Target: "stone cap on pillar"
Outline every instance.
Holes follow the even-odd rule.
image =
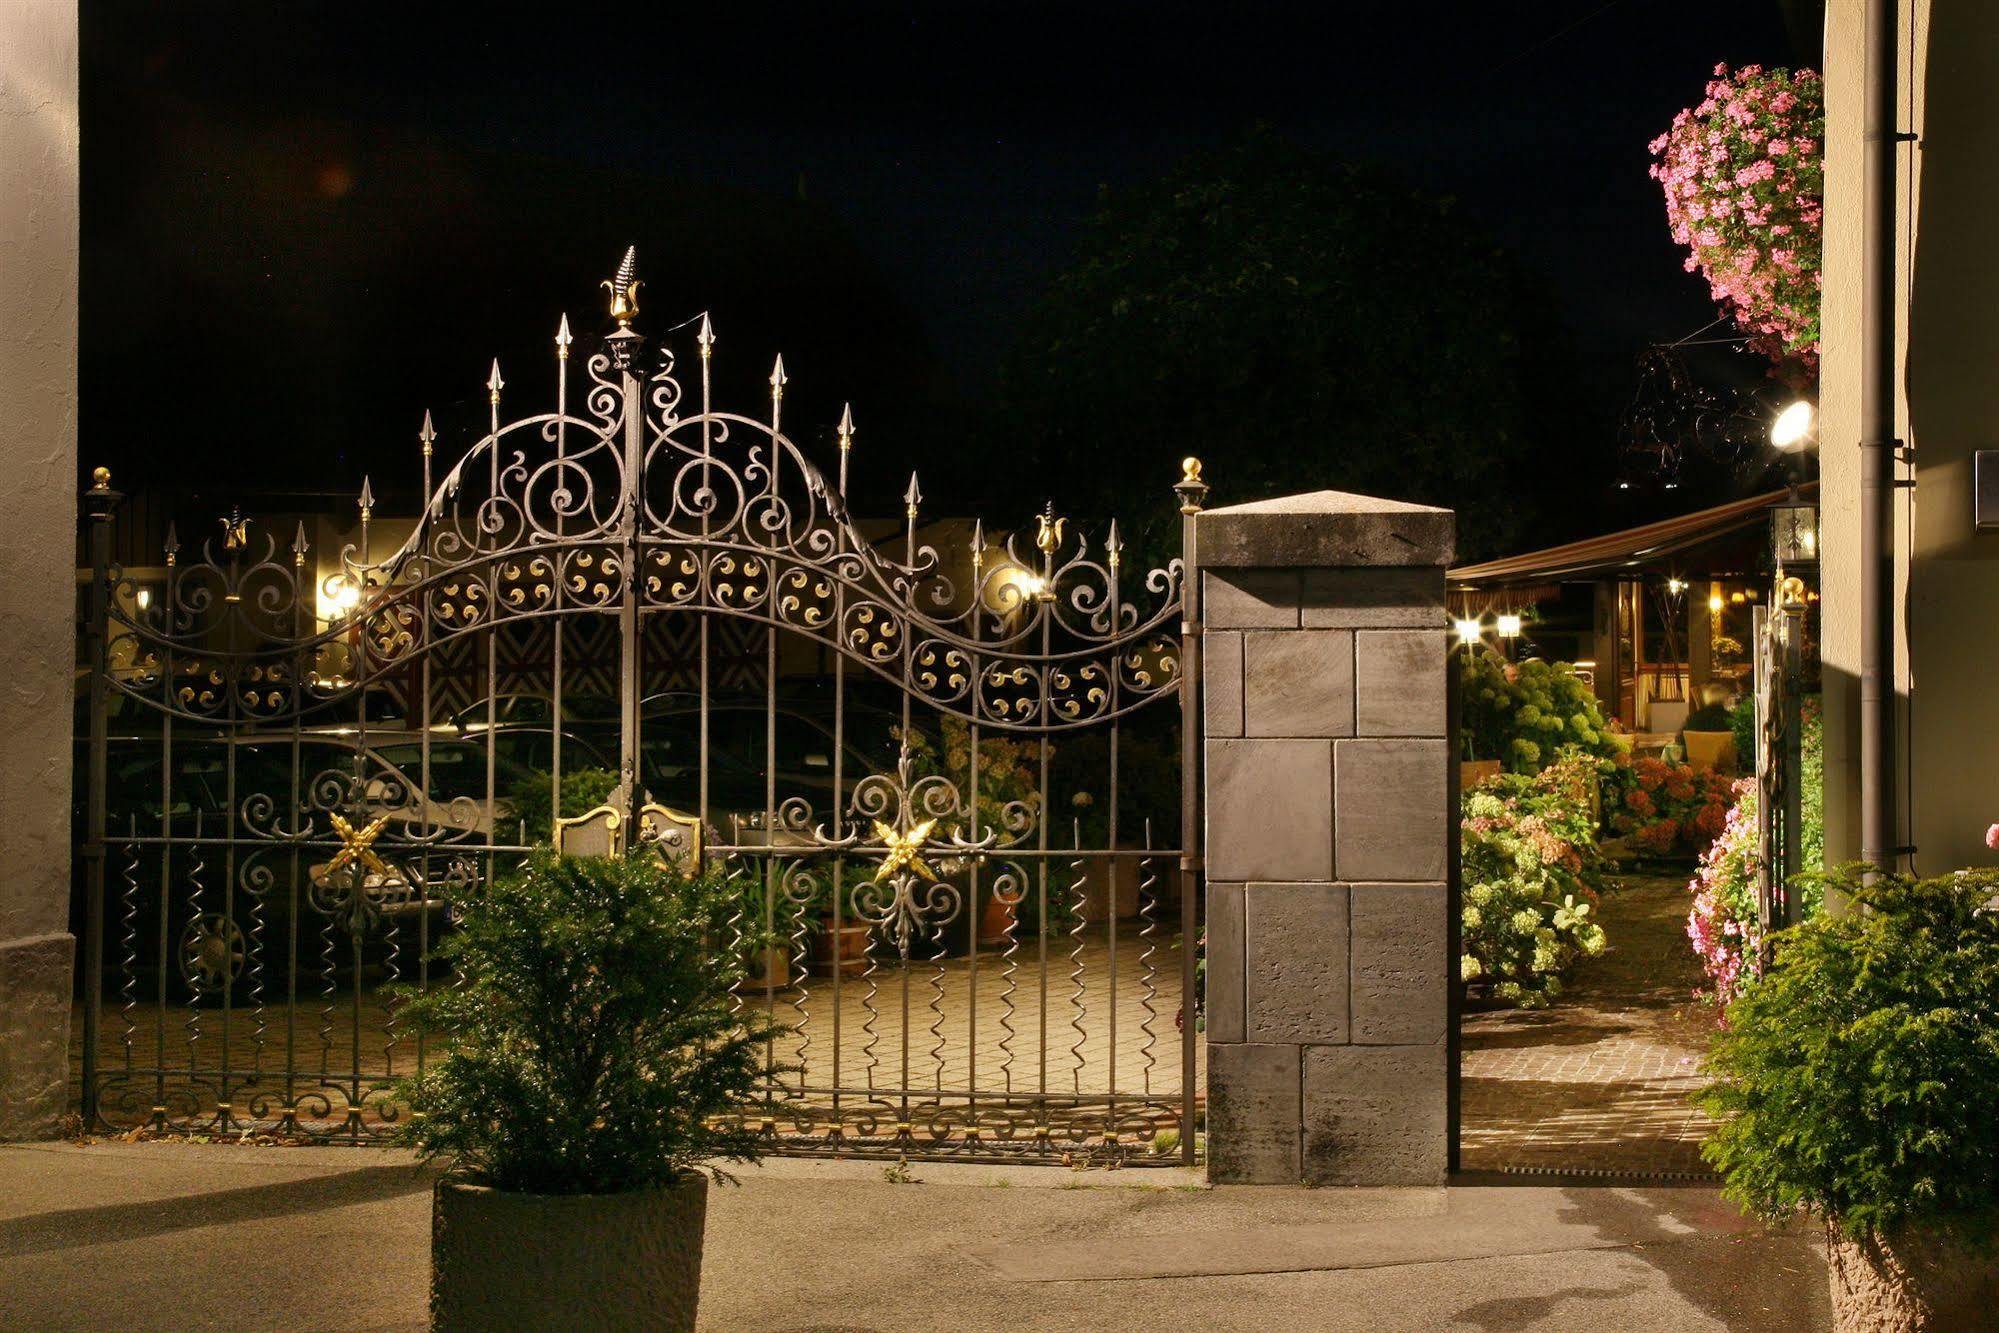
[[[1201,511],[1196,519],[1197,553],[1201,568],[1318,568],[1384,566],[1449,566],[1455,551],[1455,513],[1451,510],[1332,490],[1324,490]]]

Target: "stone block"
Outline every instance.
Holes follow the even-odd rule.
[[[1207,888],[1205,999],[1206,1032],[1208,1041],[1238,1043],[1245,1040],[1244,1003],[1244,885],[1209,881]]]
[[[1342,630],[1251,631],[1244,635],[1244,734],[1259,737],[1341,737],[1354,735],[1355,678],[1353,633]]]
[[[1234,569],[1204,572],[1202,614],[1206,629],[1285,628],[1298,626],[1302,576],[1297,569]]]
[[[1333,741],[1306,739],[1210,739],[1206,747],[1207,875],[1221,881],[1277,880],[1294,881],[1330,881],[1333,877]]]
[[[1309,628],[1380,628],[1447,629],[1444,571],[1440,568],[1422,567],[1406,568],[1384,567],[1380,568],[1328,568],[1304,570],[1300,625]]]
[[[1440,1043],[1445,1040],[1450,969],[1448,954],[1448,891],[1445,884],[1357,884],[1350,885],[1350,1040],[1355,1043],[1397,1045]]]
[[[1447,805],[1448,742],[1441,740],[1399,739],[1357,739],[1335,741],[1336,863],[1339,879],[1432,882],[1445,878],[1451,820]]]
[[[1451,510],[1328,490],[1211,509],[1200,514],[1196,521],[1199,561],[1203,569],[1256,567],[1449,566],[1454,553],[1455,516]]]
[[[1443,737],[1446,723],[1446,636],[1442,629],[1362,630],[1355,632],[1354,683],[1356,713],[1354,734],[1364,737],[1402,736],[1417,737]]]
[[[69,1094],[68,1038],[71,1015],[72,975],[76,940],[66,933],[0,942],[0,1141],[52,1138],[59,1133]]]
[[[1443,1184],[1447,1167],[1447,1051],[1442,1043],[1417,1046],[1317,1046],[1305,1048],[1302,1058],[1303,1102],[1303,1179],[1310,1184],[1383,1186]]]
[[[1243,664],[1243,633],[1238,630],[1211,631],[1205,635],[1202,652],[1204,725],[1206,735],[1218,737],[1238,737],[1244,734]]]
[[[1300,1179],[1301,1048],[1290,1044],[1210,1043],[1207,1052],[1208,1178],[1218,1184],[1297,1184]]]
[[[1243,903],[1244,1005],[1246,1040],[1254,1042],[1337,1043],[1349,1040],[1348,887],[1334,884],[1254,883],[1245,886]]]

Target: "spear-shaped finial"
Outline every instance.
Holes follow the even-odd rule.
[[[697,334],[697,343],[700,349],[700,354],[704,360],[710,357],[715,340],[715,336],[708,313],[704,312],[702,316],[699,330]]]
[[[295,536],[291,549],[293,553],[295,565],[303,565],[305,556],[309,549],[309,545],[302,519],[297,525]]]
[[[165,563],[170,567],[175,564],[179,545],[175,524],[170,520],[165,533],[164,548]]]
[[[913,470],[904,496],[908,517],[915,518],[922,499],[917,472]]]
[[[773,370],[768,381],[772,390],[773,399],[781,399],[788,380],[781,353],[775,359]]]
[[[370,520],[375,501],[369,476],[364,473],[364,477],[358,500],[361,518],[364,523]]]
[[[1107,559],[1110,567],[1115,571],[1120,563],[1122,545],[1117,522],[1115,518],[1110,521],[1106,543]]]
[[[610,314],[621,329],[629,327],[632,319],[638,313],[637,290],[642,283],[636,276],[636,246],[629,247],[613,279],[600,283],[610,294]]]
[[[500,400],[500,394],[504,384],[496,357],[492,364],[487,384],[491,404],[497,405]]]
[[[843,408],[843,413],[837,427],[839,446],[843,453],[850,449],[855,428],[853,422],[851,404],[845,404]]]
[[[983,554],[986,544],[982,519],[976,519],[971,541],[972,560],[975,578],[983,563]]]
[[[567,360],[569,356],[569,349],[573,340],[566,312],[561,316],[558,330],[554,340],[556,345],[559,359]]]

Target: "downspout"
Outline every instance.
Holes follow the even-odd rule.
[[[1893,742],[1895,691],[1893,468],[1896,446],[1894,423],[1897,359],[1894,312],[1898,94],[1895,62],[1896,40],[1895,0],[1866,0],[1864,15],[1864,180],[1862,200],[1862,361],[1859,501],[1860,619],[1860,859],[1881,870],[1893,869],[1896,858],[1895,771]]]

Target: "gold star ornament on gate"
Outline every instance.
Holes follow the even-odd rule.
[[[364,873],[374,873],[386,879],[393,878],[394,873],[371,846],[388,821],[388,815],[379,816],[358,831],[340,814],[332,813],[329,820],[343,844],[326,865],[322,874],[328,876],[349,865],[355,866]]]
[[[907,833],[899,833],[884,821],[876,820],[874,826],[876,834],[889,850],[874,878],[876,882],[883,882],[901,870],[908,869],[928,880],[935,882],[937,876],[920,856],[929,835],[937,821],[929,819],[912,826]]]

